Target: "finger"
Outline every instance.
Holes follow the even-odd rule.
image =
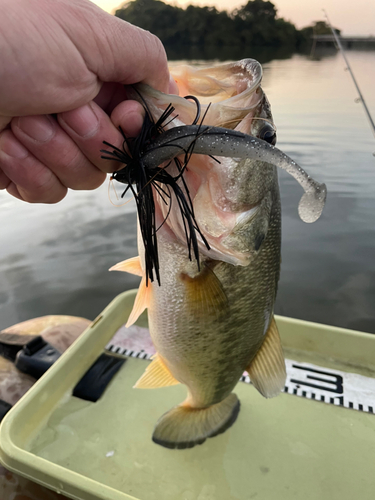
[[[11,130],[5,130],[0,135],[0,168],[3,172],[12,182],[7,188],[10,193],[14,195],[14,187],[12,183],[16,186],[20,199],[33,203],[56,203],[65,197],[67,190],[61,183],[54,173],[33,156],[29,152],[17,139]]]
[[[119,163],[115,161],[103,160],[101,150],[108,148],[102,143],[105,141],[118,148],[122,148],[124,140],[119,130],[104,111],[96,104],[92,102],[90,104],[65,113],[58,115],[58,120],[61,126],[87,158],[103,172],[113,172],[119,168]],[[137,120],[137,113],[132,108],[142,108],[136,102],[134,105],[130,105],[132,119]],[[137,129],[140,117],[135,123],[135,129]],[[134,127],[128,121],[130,129],[134,130]]]
[[[127,99],[127,93],[124,85],[116,83],[105,83],[102,87],[97,96],[92,100],[97,104],[110,116],[114,109],[120,104]],[[172,75],[170,75],[168,93],[178,95],[179,91],[178,86]],[[144,118],[144,114],[142,110],[142,115]]]
[[[125,87],[124,85],[116,83],[104,83],[101,89],[98,94],[93,100],[97,104],[110,116],[111,113],[116,106],[127,98]]]
[[[101,185],[105,179],[105,174],[89,161],[72,139],[62,129],[57,122],[51,116],[45,115],[36,115],[38,116],[21,117],[13,120],[11,125],[13,133],[17,138],[40,162],[48,167],[59,179],[64,186],[77,190],[84,189],[94,189]]]
[[[102,82],[119,82],[125,84],[131,84],[143,81],[153,87],[164,92],[168,92],[169,78],[169,73],[166,54],[161,41],[154,35],[114,16],[104,15],[102,11],[92,8],[90,14],[91,18],[90,25],[98,28],[86,37],[77,36],[74,41],[90,70],[97,75]],[[106,33],[106,37],[98,37],[97,31]],[[91,50],[94,43],[97,50]]]
[[[126,137],[137,137],[141,130],[145,115],[145,109],[143,105],[136,101],[130,100],[122,102],[116,106],[111,115],[111,120],[117,128],[121,127]],[[171,76],[169,87],[169,93],[178,93],[178,88],[176,83]]]
[[[12,182],[10,180],[10,183],[7,188],[6,187],[8,193],[12,195],[14,197],[22,201],[25,201],[18,190],[17,186]]]
[[[169,84],[169,91],[168,89],[169,94],[172,94],[179,95],[179,90],[178,86],[176,82],[172,76],[173,75],[170,75]]]
[[[111,121],[117,128],[121,127],[126,137],[134,137],[138,136],[141,130],[144,119],[145,113],[144,107],[136,101],[128,100],[130,101],[124,101],[117,106],[113,111],[111,115]]]

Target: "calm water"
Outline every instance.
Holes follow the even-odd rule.
[[[297,207],[302,191],[298,184],[284,172],[279,173],[283,212],[282,270],[276,312],[288,316],[375,333],[375,156],[375,142],[361,105],[354,102],[356,92],[339,54],[331,54],[317,61],[298,55],[286,60],[274,60],[264,65],[264,88],[271,102],[278,131],[278,146],[294,159],[316,179],[328,185],[328,201],[320,221],[310,225],[305,224],[298,218]],[[93,192],[71,192],[64,201],[54,206],[28,205],[13,199],[4,192],[0,192],[0,220],[1,234],[0,257],[0,329],[33,317],[48,314],[69,314],[94,318],[120,291],[137,286],[138,278],[121,273],[108,273],[107,269],[117,262],[136,255],[136,221],[134,205],[130,203],[120,208],[113,207],[108,200],[108,184]],[[352,52],[348,56],[373,116],[375,116],[375,52]]]

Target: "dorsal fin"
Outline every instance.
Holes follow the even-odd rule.
[[[144,275],[144,271],[142,270],[140,258],[141,257],[138,256],[134,257],[118,263],[110,268],[109,271],[118,271],[127,272],[135,275],[142,276]]]
[[[134,302],[133,308],[130,314],[127,322],[125,326],[128,328],[129,327],[136,322],[136,321],[145,309],[149,307],[150,300],[151,286],[150,282],[146,287],[146,277],[141,265],[141,261],[139,256],[134,257],[118,263],[110,268],[109,271],[118,271],[127,272],[134,275],[143,276]]]
[[[137,293],[131,313],[125,326],[128,328],[135,323],[144,310],[149,307],[151,296],[151,288],[152,284],[150,282],[146,286],[146,276],[143,276]]]

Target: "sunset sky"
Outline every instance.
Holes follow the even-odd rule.
[[[323,19],[324,15],[321,9],[325,8],[333,25],[342,30],[344,35],[371,35],[375,36],[375,0],[323,0],[319,1],[303,0],[274,0],[273,2],[277,8],[279,16],[289,20],[299,28],[305,27],[314,21]],[[219,9],[227,9],[232,10],[237,7],[245,4],[247,0],[163,0],[167,3],[184,7],[189,4],[202,6],[206,5],[215,6]],[[91,0],[95,3],[108,12],[113,12],[116,8],[124,3],[117,0]]]

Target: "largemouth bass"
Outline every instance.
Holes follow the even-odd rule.
[[[152,281],[153,275],[147,267],[149,243],[142,228],[138,236],[139,256],[118,264],[110,269],[130,272],[143,277],[128,325],[134,322],[144,309],[148,309],[150,333],[158,353],[134,387],[153,388],[183,383],[188,389],[187,400],[161,417],[157,423],[153,435],[154,442],[169,448],[189,448],[223,432],[233,424],[239,412],[240,404],[233,390],[243,372],[248,371],[253,384],[264,397],[275,397],[284,387],[286,373],[281,344],[273,313],[280,268],[281,214],[276,165],[291,172],[306,190],[300,204],[300,215],[306,222],[312,222],[320,216],[326,196],[325,186],[315,182],[291,160],[273,146],[276,140],[276,132],[268,101],[261,87],[262,70],[259,63],[251,59],[199,70],[185,66],[172,70],[182,95],[190,94],[196,97],[206,111],[203,125],[196,123],[196,103],[179,96],[165,95],[141,84],[134,97],[139,96],[155,120],[159,119],[171,103],[176,111],[168,130],[145,146],[140,157],[143,169],[155,169],[154,198],[154,226],[157,230],[157,283]],[[192,202],[185,207],[185,214],[189,211],[193,227],[187,228],[187,218],[182,216],[181,201],[175,188],[172,192],[157,173],[167,171]],[[188,166],[182,171],[178,164],[164,163],[183,152]],[[191,259],[191,234],[195,234],[199,258]],[[125,179],[130,182],[129,171],[124,170]],[[139,218],[143,217],[143,208],[138,206]]]

